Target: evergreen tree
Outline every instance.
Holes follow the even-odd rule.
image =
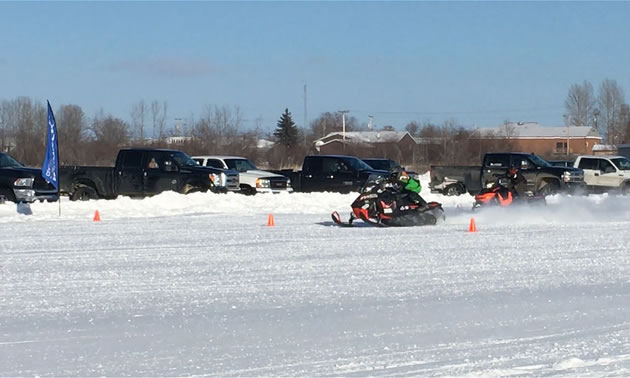
[[[278,139],[277,144],[290,148],[297,146],[298,136],[298,130],[295,124],[292,119],[291,113],[289,112],[287,108],[277,123],[277,127],[274,134]]]

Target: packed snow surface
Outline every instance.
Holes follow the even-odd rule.
[[[444,203],[447,220],[438,226],[407,228],[341,227],[333,226],[329,215],[334,209],[347,218],[354,194],[317,193],[256,196],[166,193],[142,200],[125,199],[79,202],[61,201],[61,217],[57,203],[36,203],[27,208],[9,204],[0,205],[0,376],[377,376],[630,376],[630,198],[604,195],[581,197],[553,196],[545,207],[471,210],[471,196],[445,197],[423,192],[424,198]],[[473,216],[479,232],[466,232]],[[269,213],[274,215],[275,227],[266,226]],[[102,221],[92,221],[96,209]]]

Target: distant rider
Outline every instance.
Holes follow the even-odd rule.
[[[406,194],[409,199],[416,204],[422,206],[426,205],[426,202],[419,194],[422,188],[419,181],[409,176],[407,172],[399,167],[397,167],[391,170],[390,179],[391,183],[396,185],[401,193]]]
[[[508,171],[506,176],[508,180],[508,189],[512,191],[516,196],[521,198],[525,197],[525,195],[527,184],[527,180],[521,172],[515,166],[511,166]]]

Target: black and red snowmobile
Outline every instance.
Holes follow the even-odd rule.
[[[444,211],[440,203],[432,202],[418,204],[411,200],[407,194],[400,192],[383,178],[375,175],[370,177],[362,189],[359,195],[351,205],[352,211],[348,222],[343,222],[340,216],[336,211],[331,214],[333,220],[336,224],[344,226],[351,226],[354,220],[359,219],[371,225],[387,227],[399,227],[433,225],[445,219]]]
[[[508,187],[506,180],[499,180],[488,188],[484,189],[479,193],[475,195],[475,202],[473,205],[473,210],[480,207],[493,206],[507,207],[517,204],[526,204],[545,205],[546,203],[544,196],[529,194],[522,197],[519,197],[514,190]]]

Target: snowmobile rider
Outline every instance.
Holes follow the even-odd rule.
[[[527,180],[520,171],[514,166],[510,166],[506,176],[508,180],[508,189],[515,193],[517,197],[524,198],[527,185]]]
[[[410,177],[401,167],[396,167],[391,170],[390,176],[390,182],[398,187],[401,194],[406,194],[409,199],[416,204],[423,206],[427,204],[425,200],[418,194],[421,190],[421,185],[419,181],[415,179]]]

